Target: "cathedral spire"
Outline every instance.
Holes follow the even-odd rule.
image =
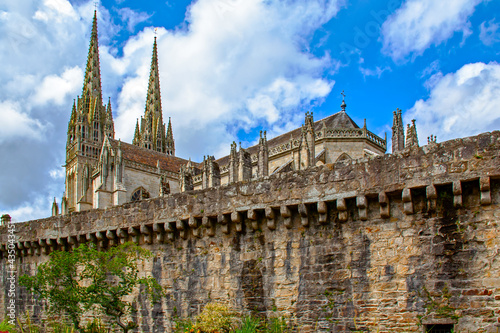
[[[105,122],[105,127],[104,132],[105,130],[105,135],[111,138],[114,138],[114,124],[112,112],[111,103],[110,98],[108,98],[108,102],[106,111]]]
[[[170,143],[166,143],[169,138],[168,133],[166,136],[165,124],[163,120],[161,101],[160,85],[158,59],[157,44],[157,40],[155,36],[154,40],[151,64],[146,102],[144,115],[141,119],[141,125],[136,127],[133,143],[142,147],[171,155],[174,155],[173,146],[173,137]]]
[[[139,145],[140,143],[140,138],[139,123],[137,118],[137,120],[135,130],[133,141],[132,143],[135,145]]]
[[[147,116],[150,112],[153,116],[154,120],[153,124],[153,128],[156,129],[158,123],[163,124],[162,116],[161,97],[160,90],[159,71],[158,62],[157,47],[156,36],[154,40],[153,50],[149,80],[145,114]]]
[[[97,19],[97,13],[98,12],[94,11],[94,15],[89,48],[85,75],[82,93],[82,97],[87,100],[86,101],[87,106],[92,103],[98,106],[102,105],[102,96],[100,72],[100,68],[98,44]]]
[[[168,128],[167,126],[166,143],[166,152],[168,155],[172,155],[175,156],[175,141],[173,137],[173,133],[172,128],[171,119],[169,116]]]

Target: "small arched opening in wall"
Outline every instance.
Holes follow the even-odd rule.
[[[336,162],[347,161],[349,161],[353,159],[346,153],[344,153],[342,154],[337,158]]]
[[[143,187],[138,187],[133,193],[130,201],[133,202],[139,201],[141,200],[150,198],[150,196],[149,192],[144,189]]]

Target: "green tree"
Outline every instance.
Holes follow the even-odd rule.
[[[40,297],[48,301],[50,312],[67,314],[78,331],[83,331],[80,321],[83,313],[89,310],[105,314],[126,333],[137,326],[134,322],[123,323],[123,317],[131,311],[131,303],[124,300],[125,296],[131,294],[134,289],[142,286],[151,297],[152,301],[157,301],[163,293],[161,287],[153,277],[139,277],[139,271],[137,265],[139,260],[153,257],[152,253],[132,243],[126,243],[116,247],[112,247],[106,251],[98,251],[93,244],[82,244],[72,252],[56,251],[51,253],[49,261],[40,265],[34,277],[23,275],[19,282]]]

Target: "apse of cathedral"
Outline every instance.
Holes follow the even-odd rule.
[[[371,158],[385,154],[387,147],[387,137],[381,138],[368,130],[365,121],[362,128],[347,115],[344,97],[339,111],[323,119],[314,121],[313,112],[306,112],[303,126],[268,140],[266,132],[261,132],[258,144],[245,148],[235,142],[231,144],[229,155],[217,159],[209,154],[199,163],[176,156],[171,118],[165,125],[162,110],[157,43],[156,36],[154,40],[148,88],[146,98],[144,115],[137,120],[132,144],[115,139],[111,101],[103,103],[101,84],[97,24],[97,13],[94,12],[92,28],[82,94],[74,101],[69,121],[66,151],[66,170],[65,193],[62,199],[60,213],[58,204],[54,201],[51,214],[55,215],[119,205],[129,202],[169,195],[173,193],[202,189],[267,177],[273,174],[295,170],[302,170],[319,165],[335,163],[348,163],[352,160]],[[394,114],[392,145],[393,152],[405,149],[405,134],[399,108]],[[407,128],[406,147],[418,145],[415,123]]]

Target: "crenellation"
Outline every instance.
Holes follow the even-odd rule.
[[[437,323],[454,318],[455,330],[481,332],[495,331],[500,305],[500,264],[496,258],[499,244],[500,167],[497,163],[500,133],[494,132],[479,139],[456,140],[437,144],[431,152],[414,146],[410,158],[399,153],[361,161],[329,164],[232,184],[163,196],[117,206],[16,224],[18,260],[23,262],[25,272],[30,272],[54,250],[72,247],[87,241],[97,243],[103,248],[131,240],[157,254],[157,258],[145,264],[140,273],[153,270],[168,295],[158,306],[166,323],[176,315],[196,315],[209,300],[231,303],[239,312],[250,313],[256,309],[263,315],[293,316],[302,327],[321,332],[347,332],[351,329],[362,329],[384,332],[419,332],[422,323]],[[149,304],[138,302],[137,321],[150,325],[154,320]],[[467,170],[457,173],[442,173],[455,162],[463,162]],[[6,258],[6,226],[1,226],[0,233],[2,260]],[[431,302],[448,304],[439,311],[429,311]],[[21,301],[25,309],[36,303],[31,296]],[[490,203],[484,205],[483,192],[488,192]],[[454,147],[468,145],[457,155]],[[413,173],[400,171],[410,166]],[[473,157],[480,149],[482,158]],[[164,331],[172,332],[170,325]]]

